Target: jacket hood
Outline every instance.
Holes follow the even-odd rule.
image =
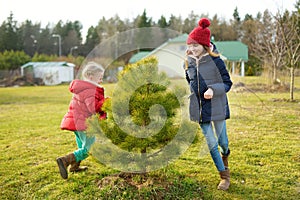
[[[69,89],[71,93],[77,94],[87,89],[95,89],[95,91],[97,87],[99,87],[101,86],[96,83],[90,82],[91,81],[77,80],[73,80],[70,85]]]

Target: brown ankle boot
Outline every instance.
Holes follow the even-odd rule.
[[[228,151],[227,155],[224,155],[222,154],[223,165],[224,163],[225,168],[226,168],[230,167],[228,165],[228,158],[230,154],[230,149],[228,149]]]
[[[218,189],[221,190],[227,190],[229,188],[230,184],[230,172],[228,168],[227,167],[225,171],[218,172],[220,173],[221,180],[218,186]]]
[[[228,166],[228,156],[226,156],[222,155],[223,165],[224,163],[225,168],[228,168],[229,164]]]
[[[70,164],[71,166],[71,164],[76,162],[75,155],[72,153],[71,153],[67,155],[62,157],[57,158],[56,160],[59,168],[60,174],[63,179],[67,179],[68,178],[68,174],[67,169]]]
[[[87,170],[89,168],[86,166],[81,166],[80,168],[80,165],[81,161],[73,163],[72,163],[70,168],[69,171],[72,172],[79,172]]]

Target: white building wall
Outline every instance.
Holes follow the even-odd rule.
[[[35,78],[41,78],[45,84],[46,85],[56,85],[65,82],[69,82],[73,80],[74,78],[74,68],[72,67],[54,66],[47,67],[43,66],[39,67],[34,67],[34,74]]]
[[[179,45],[176,43],[172,44],[168,44],[162,48],[156,50],[152,55],[156,56],[158,59],[159,70],[167,73],[168,77],[173,78],[181,78],[185,77],[185,74],[183,66],[185,57],[185,50],[186,46],[184,45]]]

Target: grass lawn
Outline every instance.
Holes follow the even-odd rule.
[[[142,185],[139,189],[121,182],[115,183],[100,190],[98,186],[100,179],[116,173],[114,169],[104,166],[91,156],[81,163],[89,167],[88,171],[78,174],[70,174],[69,179],[64,180],[60,177],[55,159],[60,156],[73,151],[76,147],[73,134],[59,129],[60,122],[68,107],[71,95],[68,91],[68,85],[52,86],[22,87],[0,88],[0,191],[0,199],[275,199],[299,199],[300,191],[300,77],[296,77],[296,87],[294,98],[299,101],[294,102],[284,101],[289,98],[289,92],[272,92],[232,90],[228,93],[231,110],[231,118],[227,123],[231,153],[229,160],[229,166],[231,170],[231,185],[229,190],[225,192],[216,189],[219,180],[219,176],[207,151],[200,130],[194,142],[189,148],[179,159],[162,169],[150,173],[147,181],[143,182],[142,178],[134,180]],[[234,83],[242,82],[248,87],[258,82],[267,83],[259,77],[233,77]],[[105,87],[109,96],[114,88],[114,84],[106,84]]]

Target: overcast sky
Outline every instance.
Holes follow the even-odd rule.
[[[82,22],[84,35],[90,26],[96,26],[99,20],[103,17],[107,19],[117,14],[122,20],[126,18],[130,20],[143,13],[143,10],[146,9],[147,16],[152,18],[155,23],[163,14],[168,20],[172,13],[176,17],[181,16],[184,20],[193,10],[195,14],[206,14],[210,17],[214,16],[216,13],[219,18],[232,19],[232,15],[236,6],[242,19],[246,14],[251,14],[255,17],[258,12],[262,12],[267,9],[274,14],[278,11],[291,10],[295,10],[294,5],[297,0],[204,0],[187,0],[179,1],[149,0],[87,0],[83,1],[75,0],[53,0],[49,1],[41,0],[0,0],[0,22],[5,21],[12,11],[15,20],[19,22],[23,22],[26,20],[30,20],[34,23],[41,23],[43,28],[49,23],[57,23],[60,19],[64,22],[77,20]]]

